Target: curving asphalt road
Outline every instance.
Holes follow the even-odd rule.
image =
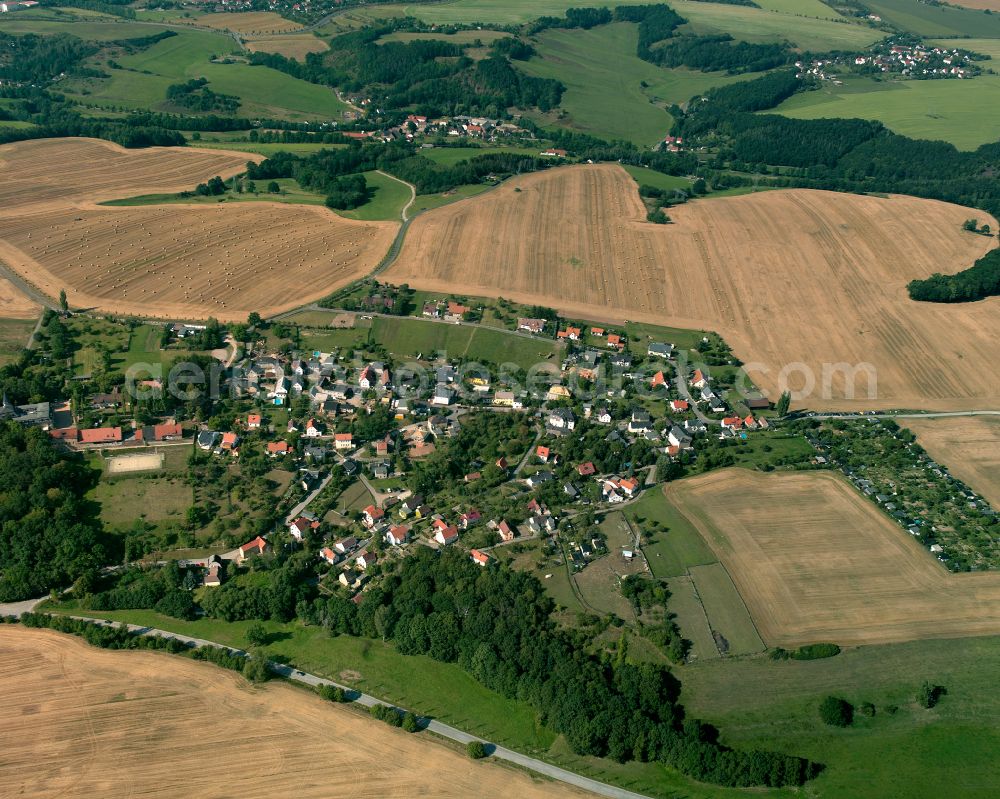
[[[475,740],[484,743],[490,756],[509,762],[557,781],[612,799],[650,799],[643,795],[597,781],[510,749],[492,744],[483,739],[436,720],[420,718],[422,728],[463,745]],[[365,707],[380,705],[394,708],[402,712],[406,709],[330,680],[298,670],[284,664],[269,662],[269,667],[272,672],[289,680],[312,687],[324,685],[341,688],[352,701]],[[192,646],[211,646],[246,655],[245,651],[235,649],[216,642],[175,633],[155,628],[83,616],[71,616],[76,619],[125,628],[134,633],[177,640]],[[0,604],[0,615],[15,615],[32,610],[47,597],[19,603]]]

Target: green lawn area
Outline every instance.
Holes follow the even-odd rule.
[[[85,40],[103,42],[139,38],[154,35],[165,30],[162,26],[125,21],[113,16],[93,13],[78,9],[67,10],[47,8],[36,8],[4,16],[0,28],[6,34],[22,34],[33,33],[42,35],[70,34]]]
[[[993,14],[985,14],[980,10],[960,8],[957,3],[951,5],[941,4],[932,5],[914,0],[866,0],[865,6],[886,21],[902,29],[921,36],[956,37],[981,37],[1000,38],[1000,16]],[[964,47],[961,42],[954,46]]]
[[[509,153],[527,155],[537,155],[545,148],[540,145],[536,147],[488,146],[464,146],[460,147],[446,146],[437,146],[421,149],[418,154],[441,165],[452,166],[460,161],[483,155],[503,153]]]
[[[144,478],[136,476],[103,480],[86,496],[101,505],[100,516],[103,522],[113,528],[125,529],[138,519],[142,519],[160,529],[184,527],[184,515],[192,503],[192,489],[179,477],[162,477]]]
[[[342,329],[318,330],[304,330],[300,333],[304,350],[327,352],[347,347],[352,347],[360,341],[363,345],[367,342],[368,330],[361,328],[346,328]]]
[[[28,338],[35,326],[37,320],[7,319],[0,319],[0,367],[16,360],[27,343]]]
[[[751,41],[776,41],[788,39],[803,48],[823,52],[833,49],[849,49],[862,46],[883,37],[882,32],[851,22],[835,23],[836,14],[817,0],[761,0],[763,8],[674,0],[669,5],[701,32],[729,32],[736,38]],[[603,0],[508,0],[502,3],[495,0],[453,0],[452,2],[429,4],[405,4],[372,8],[367,14],[384,17],[409,15],[428,22],[440,24],[477,22],[486,25],[518,24],[547,15],[562,16],[568,7],[605,7],[646,4],[647,0],[623,0],[614,4]]]
[[[749,439],[725,450],[735,457],[735,465],[750,468],[755,468],[768,465],[780,466],[782,460],[787,458],[798,461],[811,458],[816,452],[802,435],[788,435],[775,432],[765,432],[759,431],[747,433]]]
[[[171,204],[186,205],[255,202],[273,202],[291,204],[322,205],[326,202],[324,196],[302,189],[295,179],[289,178],[280,178],[273,181],[278,184],[280,190],[275,195],[266,191],[267,182],[257,183],[257,193],[245,193],[230,192],[217,196],[193,194],[189,196],[183,196],[179,193],[149,194],[107,201],[100,204],[108,206],[141,206]]]
[[[628,23],[615,23],[588,30],[548,30],[538,35],[536,47],[540,56],[518,64],[519,68],[534,76],[558,79],[567,86],[561,105],[569,118],[558,117],[554,114],[530,113],[537,121],[570,128],[610,139],[625,139],[647,147],[664,137],[670,129],[673,120],[664,109],[670,103],[682,104],[709,88],[747,79],[754,76],[730,76],[723,73],[704,73],[686,69],[665,69],[639,59],[636,55],[638,26]]]
[[[669,582],[670,597],[667,606],[668,612],[675,614],[677,622],[681,629],[683,637],[691,642],[691,649],[688,656],[693,662],[719,658],[720,654],[711,631],[705,611],[699,598],[693,579],[685,575],[673,578]]]
[[[346,145],[327,143],[266,143],[243,141],[229,141],[217,139],[214,135],[210,137],[203,134],[201,140],[193,140],[188,133],[188,140],[191,146],[212,149],[252,153],[257,153],[268,157],[278,152],[288,152],[299,155],[310,155],[325,149],[329,150],[341,148]]]
[[[408,185],[394,178],[376,171],[370,171],[363,173],[372,196],[367,203],[354,210],[336,211],[339,215],[349,218],[368,221],[381,220],[400,220],[403,207],[408,203],[411,197],[411,191]]]
[[[689,191],[693,181],[685,177],[668,175],[640,166],[622,165],[625,170],[633,177],[638,185],[648,185],[668,191],[679,190]]]
[[[548,340],[518,336],[496,329],[444,323],[405,318],[380,317],[373,320],[373,338],[397,356],[430,358],[440,351],[446,352],[449,358],[463,358],[490,362],[496,364],[511,362],[525,368],[549,358],[555,350],[555,344]]]
[[[689,570],[712,630],[722,635],[729,643],[728,653],[732,655],[750,654],[764,651],[766,647],[758,634],[750,614],[724,566],[720,563],[694,566]]]
[[[959,40],[949,39],[926,40],[928,45],[962,49],[984,55],[989,56],[992,62],[1000,61],[1000,38],[976,38]],[[980,62],[980,67],[996,70],[999,64],[988,62]]]
[[[241,63],[212,63],[212,58],[236,53],[236,43],[226,35],[202,31],[179,31],[177,36],[167,39],[137,53],[122,55],[117,60],[125,69],[106,69],[112,77],[106,79],[86,78],[68,81],[62,90],[87,104],[109,105],[158,110],[165,108],[165,93],[169,85],[197,77],[206,77],[213,91],[240,97],[242,104],[237,113],[241,116],[272,118],[278,117],[293,120],[337,118],[346,106],[338,100],[332,89],[303,81],[269,68]]]
[[[659,487],[644,492],[641,499],[627,508],[624,513],[642,530],[641,545],[654,576],[658,578],[667,578],[685,574],[690,567],[714,563],[718,560],[697,530],[667,499]],[[652,522],[659,522],[659,528],[652,529]]]
[[[681,699],[691,713],[721,728],[723,742],[739,747],[751,745],[816,758],[828,767],[810,786],[806,795],[832,799],[867,797],[949,798],[984,799],[995,796],[1000,779],[1000,763],[994,755],[1000,748],[1000,693],[996,689],[996,677],[1000,664],[1000,637],[936,640],[850,649],[833,658],[813,661],[772,661],[768,658],[732,659],[705,662],[675,669],[683,687]],[[818,718],[817,705],[829,693],[856,703],[870,701],[878,708],[874,719],[855,715],[855,726],[844,730],[826,726]],[[948,692],[933,710],[918,708],[912,698],[923,679],[944,686]]]
[[[1000,138],[1000,75],[983,75],[972,79],[960,80],[921,80],[882,82],[861,78],[846,80],[843,86],[824,85],[821,89],[796,95],[778,107],[777,112],[793,118],[808,119],[835,117],[879,120],[895,132],[915,138],[945,140],[961,149],[970,150]]]

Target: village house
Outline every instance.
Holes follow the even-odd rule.
[[[258,535],[255,539],[237,548],[236,561],[239,565],[249,558],[261,555],[267,550],[267,541],[262,537]]]
[[[558,431],[572,431],[575,427],[575,416],[569,409],[563,408],[558,408],[551,411],[547,420],[547,426],[552,429]]]
[[[375,527],[383,518],[385,514],[384,510],[373,505],[368,505],[363,512],[364,524],[370,529]]]
[[[411,536],[411,532],[409,527],[405,525],[397,525],[390,528],[385,537],[386,542],[393,546],[402,546],[409,542]]]
[[[349,536],[335,543],[334,546],[335,551],[342,555],[351,552],[357,545],[357,539],[353,536]]]
[[[470,549],[470,556],[471,560],[481,566],[486,566],[492,560],[488,554],[476,549]]]
[[[112,428],[98,428],[82,429],[78,431],[78,442],[85,445],[104,444],[121,444],[123,439],[121,427],[114,427]]]
[[[281,440],[283,441],[268,442],[266,446],[266,451],[270,458],[279,457],[288,454],[290,450],[288,442]]]
[[[366,550],[361,551],[355,559],[356,564],[364,570],[367,570],[377,562],[377,552]]]
[[[518,318],[517,323],[517,330],[535,334],[539,334],[544,332],[545,324],[545,319],[529,318]]]
[[[448,546],[458,541],[459,537],[458,529],[454,526],[444,525],[438,527],[434,535],[434,540],[442,546]]]
[[[663,359],[668,359],[672,358],[674,350],[673,345],[663,343],[651,342],[647,348],[647,355],[651,357],[655,357]]]
[[[582,330],[579,328],[571,326],[567,326],[566,330],[559,330],[557,333],[557,338],[562,339],[567,339],[573,341],[580,341],[582,334]]]
[[[336,433],[334,436],[334,445],[336,450],[341,451],[353,449],[354,446],[353,441],[353,435],[350,433]]]
[[[596,466],[590,461],[579,464],[576,468],[579,475],[583,477],[591,476],[596,473]]]
[[[508,542],[513,541],[516,536],[517,538],[517,530],[513,527],[505,520],[501,520],[496,528],[502,542]]]
[[[461,514],[459,522],[462,529],[466,530],[473,526],[477,525],[481,520],[481,515],[479,511],[471,508],[470,510]]]
[[[308,518],[304,516],[300,516],[289,523],[289,530],[292,536],[298,541],[302,541],[305,536],[312,530],[318,529],[320,524],[317,520]]]
[[[320,550],[319,555],[321,559],[330,565],[335,565],[340,559],[340,555],[330,547],[325,547]]]

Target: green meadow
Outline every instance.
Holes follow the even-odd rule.
[[[179,31],[177,36],[162,41],[138,53],[123,55],[115,59],[124,68],[115,70],[102,63],[101,68],[111,77],[74,79],[66,84],[64,91],[82,102],[102,106],[109,105],[140,109],[164,110],[166,90],[172,84],[200,77],[208,79],[210,89],[219,93],[238,96],[242,102],[237,114],[244,116],[297,120],[338,118],[346,107],[336,96],[332,89],[309,83],[269,68],[236,61],[232,63],[213,63],[213,59],[234,55],[238,47],[229,36],[202,31]]]
[[[931,4],[912,0],[865,0],[865,6],[884,20],[902,29],[921,36],[936,37],[973,37],[1000,38],[1000,14],[987,14],[980,10],[968,9],[942,3]]]
[[[748,79],[754,75],[731,76],[721,73],[706,73],[685,69],[665,69],[639,59],[635,54],[638,35],[637,26],[629,23],[614,23],[589,30],[548,30],[536,37],[539,56],[518,64],[520,69],[534,76],[558,79],[567,87],[561,105],[566,114],[528,114],[538,121],[552,123],[605,138],[629,140],[644,146],[651,145],[666,135],[673,121],[664,106],[673,103],[682,104],[711,87]]]
[[[834,117],[847,118],[854,117],[881,121],[893,131],[913,138],[945,140],[961,149],[970,150],[1000,138],[1000,75],[983,75],[972,79],[878,82],[868,79],[853,79],[845,81],[843,86],[824,85],[821,89],[796,95],[778,107],[777,112],[794,118],[811,119]]]

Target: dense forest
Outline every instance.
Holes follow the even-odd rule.
[[[103,531],[93,506],[83,498],[93,479],[82,461],[59,452],[46,432],[38,428],[25,428],[14,422],[1,422],[0,427],[0,479],[5,489],[0,496],[0,603],[45,595],[52,588],[66,587],[83,574],[106,565],[112,557],[112,541]]]
[[[767,70],[789,63],[794,56],[784,45],[774,43],[760,44],[735,41],[727,34],[708,36],[675,36],[651,51],[651,56],[656,59],[655,63],[667,67],[685,66],[703,71],[726,71],[732,74]]]
[[[34,34],[12,35],[0,32],[0,77],[6,81],[44,81],[79,68],[80,61],[98,52],[100,46],[66,34],[43,36]]]
[[[908,285],[909,295],[913,300],[948,303],[976,301],[987,297],[1000,295],[1000,250],[993,250],[978,260],[972,267],[952,275],[945,275],[937,273],[926,279],[911,281]]]

